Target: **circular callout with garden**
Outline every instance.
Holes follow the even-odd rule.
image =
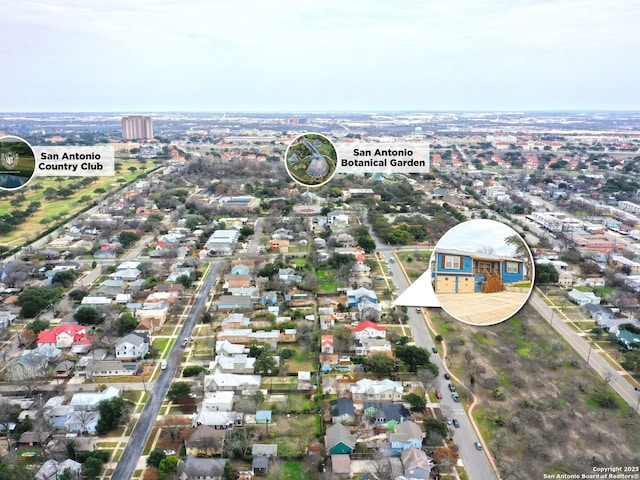
[[[312,133],[308,133],[298,137],[291,142],[285,153],[285,167],[290,177],[296,182],[302,185],[310,187],[316,187],[326,184],[335,175],[337,166],[337,156],[336,149],[332,142],[323,135]]]
[[[443,309],[450,315],[463,323],[480,326],[494,325],[510,318],[520,310],[529,298],[533,289],[534,273],[533,257],[528,246],[519,234],[509,226],[494,220],[477,219],[464,222],[452,228],[439,239],[431,255],[430,264],[434,292]]]
[[[0,189],[7,190],[15,190],[23,187],[32,179],[35,169],[35,155],[32,148],[26,141],[21,138],[13,136],[0,137]]]

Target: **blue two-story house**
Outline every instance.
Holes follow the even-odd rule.
[[[393,431],[387,432],[387,440],[381,446],[381,453],[385,456],[400,456],[403,451],[412,448],[421,449],[425,435],[420,426],[411,420],[408,420],[396,425]]]
[[[522,259],[478,253],[473,253],[451,249],[437,249],[435,257],[435,265],[432,265],[432,274],[435,280],[434,287],[436,294],[453,293],[491,293],[503,291],[505,285],[520,282],[525,278],[525,263]]]

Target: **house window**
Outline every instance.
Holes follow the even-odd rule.
[[[507,261],[506,263],[506,267],[505,269],[506,273],[519,273],[519,269],[520,265],[518,262],[513,262]]]
[[[444,254],[443,259],[444,268],[449,269],[458,269],[458,271],[461,267],[461,257],[459,256],[445,255]]]

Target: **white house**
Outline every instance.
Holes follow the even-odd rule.
[[[393,381],[389,379],[379,380],[362,379],[350,387],[350,391],[354,402],[373,401],[398,401],[402,399],[403,393],[403,388],[401,383]]]
[[[135,333],[130,333],[119,340],[116,345],[115,350],[116,359],[127,360],[134,360],[138,358],[144,358],[149,350],[149,344],[148,337]]]

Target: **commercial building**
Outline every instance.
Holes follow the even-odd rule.
[[[138,140],[153,139],[153,126],[152,119],[147,116],[127,116],[122,118],[121,125],[122,123],[122,136],[123,140]]]

